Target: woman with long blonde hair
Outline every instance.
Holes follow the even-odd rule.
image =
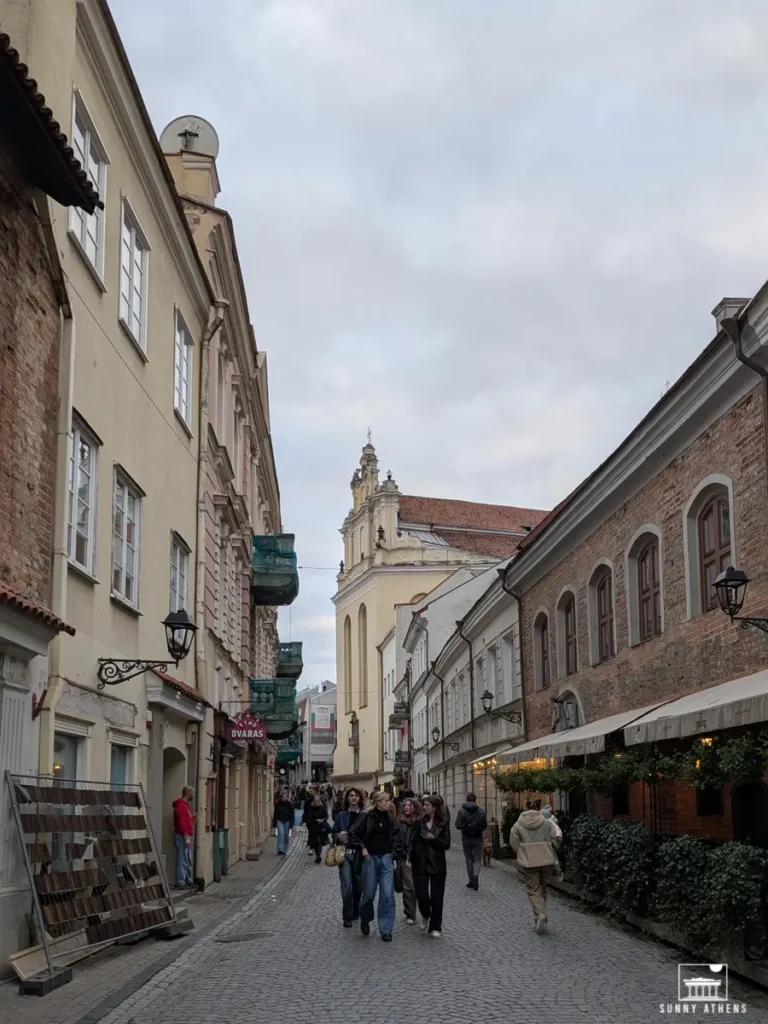
[[[394,865],[396,857],[402,855],[399,824],[390,813],[390,794],[383,790],[372,793],[370,809],[358,817],[351,829],[350,835],[362,845],[362,852],[360,923],[361,933],[367,937],[370,933],[370,925],[376,913],[381,940],[390,943],[395,922]],[[378,890],[378,906],[375,913],[373,906]]]

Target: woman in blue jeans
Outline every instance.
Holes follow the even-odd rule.
[[[361,896],[362,843],[350,834],[352,827],[359,816],[363,814],[363,797],[360,789],[352,788],[346,792],[342,810],[336,815],[332,831],[334,840],[346,846],[345,860],[339,867],[339,875],[342,900],[343,928],[351,928],[354,921],[359,919],[359,908]]]
[[[378,889],[378,905],[377,912],[379,932],[383,941],[391,942],[395,919],[394,862],[397,856],[402,855],[399,824],[390,812],[390,794],[380,790],[371,796],[371,808],[357,819],[349,834],[363,845],[361,878],[362,898],[360,906],[360,932],[365,936],[370,935],[370,925],[374,917],[374,903]]]

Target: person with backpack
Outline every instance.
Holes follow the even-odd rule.
[[[479,886],[479,874],[482,862],[483,840],[483,834],[487,824],[486,811],[478,805],[476,795],[470,792],[456,817],[455,827],[462,833],[462,846],[465,858],[468,877],[467,888],[478,890]]]

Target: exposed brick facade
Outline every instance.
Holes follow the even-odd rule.
[[[50,261],[29,189],[24,182],[0,134],[0,578],[37,603],[50,607],[53,512],[53,489],[55,484],[57,389],[59,366],[59,308],[53,285]]]
[[[552,697],[570,690],[578,696],[586,722],[709,687],[764,669],[768,658],[768,637],[756,631],[738,629],[719,609],[687,619],[684,543],[684,512],[693,492],[704,478],[718,473],[732,480],[736,561],[751,579],[743,613],[758,616],[768,614],[768,591],[766,531],[768,508],[759,386],[754,388],[549,572],[523,593],[523,649],[526,685],[526,731],[529,739],[550,733],[552,721]],[[660,635],[631,647],[629,643],[626,548],[636,531],[645,524],[654,524],[661,531],[664,628]],[[591,666],[588,619],[589,575],[600,558],[609,559],[614,568],[616,654],[600,665]],[[667,781],[663,786],[662,830],[726,839],[731,837],[729,800],[726,792],[723,816],[697,817],[694,789]],[[563,588],[572,585],[577,595],[578,671],[566,678],[559,677],[556,602]],[[537,690],[534,619],[540,608],[549,614],[551,686]],[[631,819],[648,821],[648,808],[643,809],[642,785],[636,785],[631,795]],[[600,813],[610,814],[611,801],[591,796],[589,805]]]

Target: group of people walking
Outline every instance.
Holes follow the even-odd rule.
[[[323,846],[330,842],[343,852],[332,861],[338,867],[344,928],[352,928],[357,921],[363,936],[369,936],[375,917],[381,939],[391,943],[397,911],[396,894],[402,894],[402,909],[406,925],[415,926],[418,917],[421,930],[434,938],[441,939],[447,874],[446,853],[451,847],[451,816],[441,797],[435,793],[418,798],[410,791],[402,792],[396,801],[387,791],[374,791],[366,808],[367,794],[355,786],[338,793],[329,786],[283,792],[274,804],[273,826],[276,830],[278,856],[287,853],[291,827],[306,824],[308,849],[320,864]],[[547,882],[559,873],[557,853],[563,835],[548,805],[541,810],[528,803],[511,830],[510,840],[533,912],[535,932],[540,933],[547,928]],[[487,815],[471,792],[456,816],[455,827],[461,834],[468,879],[467,888],[478,891]]]

